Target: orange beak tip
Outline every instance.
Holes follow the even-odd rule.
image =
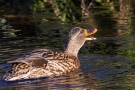
[[[90,34],[91,33],[94,34],[95,32],[96,34],[97,30],[96,28],[92,28],[88,30]]]
[[[87,29],[83,29],[85,30],[85,35],[88,36],[89,36],[96,33],[97,31],[97,29],[96,28],[92,28],[88,30]]]

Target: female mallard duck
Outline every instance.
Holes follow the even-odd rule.
[[[49,50],[43,49],[33,50],[33,51],[26,54],[20,57],[13,61],[10,61],[7,63],[11,64],[11,67],[4,76],[4,80],[9,81],[19,80],[22,79],[37,78],[49,76],[56,76],[64,74],[68,72],[70,72],[79,68],[80,64],[80,63],[77,57],[78,52],[81,47],[82,47],[86,40],[93,40],[96,38],[90,37],[89,37],[90,35],[95,33],[96,31],[97,33],[97,29],[93,29],[89,30],[83,29],[79,27],[74,27],[69,33],[66,40],[66,44],[65,47],[64,52],[54,52]]]

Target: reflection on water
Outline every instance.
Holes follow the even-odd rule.
[[[135,75],[135,39],[134,34],[135,36],[134,27],[135,29],[134,20],[134,4],[133,6],[134,1],[122,0],[115,0],[117,1],[108,0],[104,3],[101,3],[100,0],[96,0],[100,2],[95,2],[90,10],[89,18],[83,18],[85,22],[67,23],[62,23],[55,17],[49,12],[45,13],[44,11],[39,11],[31,16],[26,15],[26,16],[21,15],[19,16],[11,15],[7,15],[1,16],[6,18],[7,22],[4,21],[0,22],[0,63],[0,74],[1,78],[0,83],[0,89],[3,90],[7,89],[8,90],[38,90],[36,89],[43,90],[70,90],[68,89],[75,90],[111,90],[115,89],[117,90],[134,89],[135,87],[134,85],[135,81],[134,79]],[[56,77],[48,77],[39,79],[31,80],[25,80],[13,82],[6,82],[2,80],[2,76],[4,75],[7,68],[4,68],[4,66],[9,66],[5,63],[15,57],[30,51],[34,49],[39,49],[46,48],[59,51],[61,50],[63,41],[67,34],[68,30],[75,26],[79,26],[87,28],[94,27],[98,28],[98,32],[94,36],[98,39],[94,41],[88,42],[81,48],[78,56],[80,60],[81,64],[80,70],[62,76]],[[32,22],[35,21],[36,23]],[[61,11],[58,12],[61,13]]]
[[[60,90],[70,89],[68,88],[75,90],[85,90],[90,88],[94,90],[95,89],[96,89],[98,85],[95,80],[96,79],[93,79],[90,75],[89,77],[85,75],[84,74],[84,73],[80,71],[75,71],[77,72],[73,72],[66,75],[55,77],[51,77],[38,79],[32,80],[33,79],[29,80],[25,80],[13,82],[7,82],[1,81],[0,83],[1,87],[2,85],[1,90],[4,89],[2,90],[6,89],[10,90],[14,89],[15,90],[23,90],[27,89],[34,90],[40,89],[41,90],[47,89],[45,90],[55,90],[53,89],[57,90],[62,89]],[[89,79],[90,81],[90,82],[88,81]]]

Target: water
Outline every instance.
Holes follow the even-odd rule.
[[[135,1],[127,1],[127,0],[123,3],[119,1],[118,3],[117,1],[104,3],[104,5],[98,5],[101,3],[95,3],[91,10],[89,18],[84,18],[85,22],[81,21],[74,23],[61,23],[58,19],[54,19],[57,17],[52,16],[51,19],[46,18],[43,11],[33,15],[35,22],[38,22],[34,28],[28,28],[30,27],[28,23],[24,25],[20,24],[13,25],[13,24],[8,26],[8,30],[9,30],[8,34],[1,35],[0,44],[0,74],[1,79],[0,80],[0,90],[38,90],[36,89],[43,90],[100,90],[134,90],[135,86],[134,87],[135,81],[134,79],[135,75],[135,49],[134,14],[134,8],[132,4]],[[78,26],[86,28],[95,27],[99,30],[94,36],[98,39],[94,41],[87,41],[80,51],[78,56],[81,64],[80,69],[77,71],[72,72],[65,75],[54,77],[47,77],[38,79],[24,80],[12,82],[6,82],[2,80],[2,77],[5,73],[7,68],[3,68],[4,66],[8,66],[7,61],[12,60],[15,56],[19,56],[34,49],[44,49],[42,48],[50,49],[56,51],[62,51],[63,41],[67,34],[68,30],[76,26]],[[18,20],[14,20],[18,23]],[[52,15],[49,13],[50,17]],[[1,31],[2,33],[5,31]],[[13,19],[11,22],[12,23]]]
[[[134,41],[134,37],[131,35],[126,35],[122,37],[98,37],[97,35],[97,39],[96,41],[86,42],[84,46],[81,50],[79,54],[79,58],[81,63],[81,66],[79,70],[75,72],[65,75],[56,77],[44,78],[32,80],[25,80],[13,82],[6,82],[1,79],[0,82],[1,90],[5,90],[6,89],[10,90],[14,89],[29,90],[35,90],[39,89],[42,90],[46,89],[47,90],[58,89],[63,90],[67,89],[80,90],[98,90],[96,89],[106,90],[117,89],[122,90],[126,88],[129,89],[133,89],[134,87],[134,75],[135,71],[134,54],[134,45],[135,45]],[[48,44],[50,43],[44,44],[44,39],[40,41],[38,40],[28,38],[30,39],[25,38],[25,39],[9,41],[4,39],[5,42],[2,42],[0,50],[1,50],[1,54],[0,55],[1,59],[0,63],[5,65],[2,66],[6,66],[5,62],[9,60],[7,59],[19,55],[23,54],[22,53],[30,51],[36,48],[49,48],[60,51],[62,49],[47,47],[49,46]],[[6,69],[4,68],[5,69],[1,69],[1,76],[5,74]],[[54,47],[59,47],[62,45],[58,46],[60,45],[56,46]],[[54,43],[56,39],[57,38],[55,38]],[[60,43],[58,40],[57,41]]]

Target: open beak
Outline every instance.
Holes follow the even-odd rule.
[[[93,28],[88,30],[86,29],[84,29],[86,37],[86,40],[95,40],[97,39],[89,35],[95,34],[97,31],[97,29],[95,28]]]

